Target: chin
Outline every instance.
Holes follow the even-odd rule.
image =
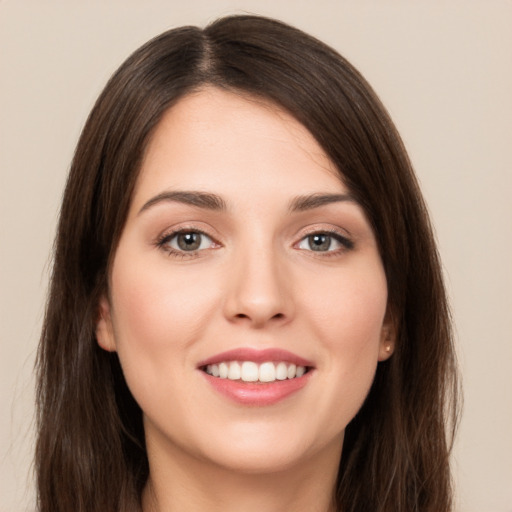
[[[245,446],[239,448],[233,447],[233,449],[226,451],[222,453],[208,454],[211,462],[227,471],[247,475],[269,474],[281,472],[291,469],[302,463],[305,458],[305,454],[299,452],[295,449],[284,448],[276,449],[267,447],[259,449],[255,446],[248,448]]]
[[[227,470],[243,474],[269,474],[284,471],[295,468],[320,455],[327,450],[340,456],[343,440],[343,432],[335,437],[312,436],[310,432],[301,429],[297,426],[291,428],[287,425],[265,425],[260,423],[256,425],[239,425],[225,430],[221,438],[211,442],[203,452],[203,456],[218,466]]]

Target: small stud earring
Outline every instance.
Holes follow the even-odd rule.
[[[391,345],[389,344],[387,345],[386,345],[385,349],[386,353],[390,353],[391,351]]]

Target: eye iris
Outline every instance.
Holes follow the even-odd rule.
[[[177,236],[177,243],[179,248],[185,251],[191,251],[196,250],[200,247],[201,243],[201,235],[198,233],[182,233]]]
[[[329,249],[331,244],[331,238],[329,235],[321,234],[315,234],[308,237],[311,250],[316,251],[325,251]]]

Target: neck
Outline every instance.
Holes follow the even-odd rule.
[[[335,512],[333,496],[335,487],[341,448],[335,449],[331,446],[325,448],[325,453],[315,455],[314,459],[305,460],[293,467],[270,472],[247,473],[226,468],[201,460],[189,457],[178,449],[171,449],[172,453],[160,451],[152,454],[148,449],[150,467],[150,476],[143,494],[143,512],[176,512],[185,510],[189,512],[240,512],[259,512],[263,509],[267,512]]]

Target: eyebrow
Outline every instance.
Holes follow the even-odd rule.
[[[216,194],[196,191],[167,191],[159,194],[148,200],[137,213],[140,214],[159,203],[168,202],[177,202],[210,210],[219,211],[226,210],[226,203],[221,197]]]
[[[138,212],[138,215],[145,211],[158,204],[168,202],[176,202],[215,211],[223,211],[227,210],[227,205],[223,198],[216,194],[197,191],[165,191],[155,196],[147,201]],[[288,208],[292,212],[306,211],[337,202],[350,202],[357,203],[354,197],[349,194],[328,194],[317,193],[313,194],[298,196],[292,199]]]
[[[351,202],[357,204],[359,204],[355,198],[349,194],[326,194],[319,193],[315,194],[299,196],[291,201],[289,208],[291,212],[306,211],[330,204],[340,202]]]

